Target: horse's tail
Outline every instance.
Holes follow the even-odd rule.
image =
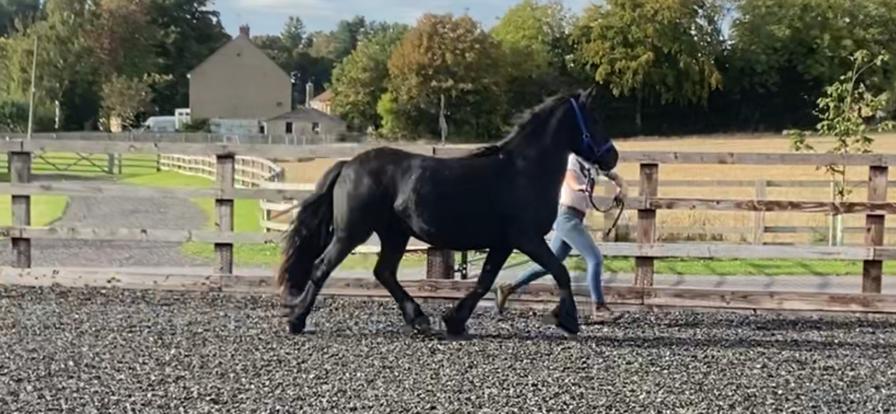
[[[317,258],[321,256],[333,237],[333,189],[346,161],[339,161],[328,169],[316,186],[315,192],[302,202],[295,219],[286,236],[282,262],[276,278],[276,283],[281,291],[281,295],[298,295],[303,292],[310,278],[313,265]]]

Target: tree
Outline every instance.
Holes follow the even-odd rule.
[[[157,71],[160,61],[155,55],[153,46],[157,41],[158,30],[151,24],[149,14],[150,0],[103,0],[98,5],[95,19],[86,30],[87,41],[97,55],[104,78],[119,75],[138,77]]]
[[[514,111],[530,107],[539,102],[547,95],[551,95],[574,83],[569,67],[568,60],[572,52],[568,31],[570,24],[570,15],[559,0],[551,0],[541,3],[537,0],[524,0],[510,8],[493,29],[491,33],[504,49],[509,65],[513,70],[509,72],[508,86],[509,90],[509,100]]]
[[[388,62],[395,48],[409,29],[406,25],[397,24],[388,26],[379,26],[375,33],[365,37],[354,51],[334,69],[330,88],[333,93],[333,110],[355,128],[379,127],[380,121],[377,111],[377,105],[380,98],[386,91],[389,77]]]
[[[300,17],[290,16],[285,24],[280,36],[281,41],[283,46],[286,50],[293,51],[304,48],[305,42],[305,37],[306,33],[304,24]]]
[[[839,80],[825,88],[824,94],[818,101],[816,113],[821,120],[817,125],[815,133],[821,136],[834,137],[834,145],[826,152],[834,154],[871,153],[874,140],[868,132],[893,129],[893,122],[875,123],[887,103],[888,97],[886,93],[873,93],[866,85],[869,79],[863,80],[873,69],[882,67],[888,56],[881,54],[874,57],[866,50],[860,50],[849,57],[853,64],[850,71],[842,75]],[[834,184],[834,195],[837,202],[845,201],[851,192],[847,185],[847,169],[845,165],[825,165],[819,168],[824,168]],[[790,131],[794,151],[803,152],[815,152],[815,147],[808,142],[808,131]],[[836,214],[835,221],[839,228],[840,217]],[[840,244],[839,231],[836,243]]]
[[[350,54],[356,47],[359,41],[365,33],[368,28],[367,22],[365,18],[361,16],[356,16],[349,20],[342,20],[337,24],[337,28],[331,35],[334,43],[331,59],[335,62],[339,62]]]
[[[5,132],[22,133],[27,131],[29,115],[29,101],[22,99],[6,99],[0,99],[0,132]],[[34,131],[48,130],[53,126],[53,113],[45,106],[37,106],[34,111],[33,128]]]
[[[87,0],[48,0],[44,5],[44,19],[36,22],[25,31],[16,33],[2,42],[4,75],[0,80],[0,88],[9,96],[27,100],[30,94],[32,66],[35,38],[38,42],[37,65],[38,70],[35,78],[36,106],[50,106],[56,101],[61,103],[63,115],[63,127],[81,129],[95,122],[99,103],[97,85],[101,79],[97,57],[86,33],[95,20],[92,3]]]
[[[499,132],[506,115],[502,93],[505,89],[504,62],[500,45],[469,16],[454,17],[449,14],[443,15],[425,14],[403,39],[389,60],[390,85],[389,90],[397,108],[394,113],[404,118],[396,121],[388,120],[393,125],[403,125],[404,131],[391,131],[412,134],[436,135],[438,128],[440,98],[444,96],[449,114],[448,121],[453,130],[476,139],[494,136]]]
[[[155,54],[160,60],[159,72],[171,76],[170,81],[154,87],[154,104],[160,113],[173,113],[175,109],[188,105],[189,81],[186,76],[195,67],[228,41],[230,37],[225,31],[220,21],[219,13],[209,8],[209,0],[151,0],[149,14],[152,25],[158,29],[158,38],[154,44]]]
[[[303,102],[305,98],[305,88],[301,86],[308,82],[312,83],[318,91],[329,82],[334,62],[327,57],[315,53],[313,46],[321,33],[317,32],[306,36],[296,49],[285,43],[284,36],[256,36],[251,40],[287,73],[297,73],[299,77],[295,80],[301,85],[294,91],[294,102]],[[284,28],[284,33],[292,31],[295,27],[295,22],[288,21]]]
[[[824,89],[853,67],[849,58],[858,50],[867,50],[873,55],[893,55],[896,51],[896,11],[891,0],[870,0],[857,2],[846,0],[793,0],[784,2],[773,0],[739,0],[738,16],[732,23],[729,80],[725,82],[734,90],[744,95],[746,103],[757,102],[749,108],[766,117],[787,116],[780,124],[814,122],[812,111],[818,98],[822,96]],[[895,59],[879,67],[870,68],[869,81],[887,83],[872,86],[892,89]]]
[[[40,11],[40,0],[0,0],[0,37],[7,36],[14,32],[17,26],[22,29],[26,28],[37,19]]]
[[[574,30],[574,36],[582,62],[592,67],[595,79],[608,85],[616,96],[633,94],[637,95],[636,122],[640,130],[643,99],[657,97],[663,103],[706,103],[710,92],[721,87],[722,79],[715,62],[722,48],[720,19],[721,7],[717,0],[607,0],[605,5],[594,4],[587,9]]]
[[[111,127],[113,119],[119,121],[122,127],[130,127],[134,125],[138,115],[151,109],[152,93],[150,86],[152,81],[150,77],[132,78],[114,75],[103,85],[101,94],[102,100],[103,117]]]

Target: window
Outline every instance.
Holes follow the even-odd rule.
[[[293,122],[289,121],[285,123],[285,133],[288,134],[292,134],[293,132]]]
[[[320,132],[320,124],[317,122],[312,122],[312,132],[316,134],[319,134]]]

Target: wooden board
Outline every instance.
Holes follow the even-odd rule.
[[[40,182],[38,183],[0,183],[0,194],[32,195],[103,196],[107,195],[112,196],[154,198],[162,197],[181,198],[223,198],[246,199],[263,199],[273,201],[280,201],[303,200],[310,195],[310,190],[282,188],[235,188],[229,189],[207,188],[171,188],[149,187],[83,182]]]
[[[234,228],[234,200],[229,198],[215,198],[215,208],[217,217],[216,222],[216,227],[219,232],[228,233],[232,232]],[[217,171],[216,182],[218,188],[224,190],[229,190],[234,188],[234,175],[235,171],[234,166],[235,160],[233,156],[227,155],[218,155],[216,162],[216,167]],[[220,243],[215,243],[214,247],[217,259],[217,273],[225,275],[233,274],[233,243],[227,242]]]
[[[718,289],[644,288],[628,286],[610,285],[605,287],[607,300],[611,305],[642,306],[648,308],[665,307],[701,308],[741,310],[856,312],[896,314],[896,295],[866,294],[839,294],[799,292],[735,291]],[[136,272],[125,269],[58,269],[54,268],[20,269],[0,266],[0,284],[27,286],[105,287],[109,288],[274,294],[273,276],[257,276],[205,274],[185,274],[158,272]],[[415,280],[401,282],[409,294],[420,299],[458,300],[475,287],[475,281],[441,280]],[[323,295],[362,297],[389,297],[387,292],[373,279],[356,279],[334,278],[325,283]],[[557,302],[556,289],[550,284],[532,284],[513,299],[511,306],[524,306],[535,303],[553,304]],[[578,305],[582,309],[587,303],[587,285],[573,285]],[[490,299],[494,296],[489,294],[485,299]]]
[[[66,140],[46,139],[53,135],[35,135],[31,141],[18,140],[16,134],[9,134],[13,139],[6,141],[0,139],[0,149],[7,151],[87,152],[94,153],[129,153],[203,155],[240,155],[255,156],[272,159],[329,158],[348,158],[370,149],[385,146],[392,146],[414,153],[444,157],[464,156],[482,145],[461,146],[457,145],[446,146],[399,143],[391,145],[377,144],[340,144],[306,145],[262,144],[185,143],[159,139],[147,141],[128,141],[126,136],[109,136],[96,140],[97,134],[83,134],[83,140],[77,140],[78,135],[72,134]],[[755,165],[813,165],[886,166],[896,163],[896,155],[880,154],[858,154],[840,155],[836,154],[752,153],[661,152],[632,151],[620,153],[621,162],[671,164],[732,164]]]
[[[28,183],[30,180],[32,159],[31,154],[22,152],[15,152],[10,154],[10,182],[17,184]],[[27,195],[12,195],[11,200],[11,221],[13,225],[20,227],[26,227],[31,225],[31,198]],[[15,257],[15,263],[18,268],[26,268],[30,267],[32,262],[31,253],[31,241],[29,237],[12,237],[12,247]]]
[[[887,200],[888,167],[872,166],[869,170],[868,193],[867,197],[869,202],[879,202]],[[865,260],[863,266],[862,293],[881,293],[881,288],[883,263],[879,260]],[[885,215],[879,214],[868,214],[866,217],[866,226],[867,230],[865,238],[865,246],[880,246],[884,244],[885,224]]]
[[[656,210],[648,207],[638,208],[637,215],[637,240],[640,246],[650,245],[656,243]],[[641,164],[639,171],[640,177],[639,194],[644,200],[655,198],[658,193],[658,182],[659,166],[656,164]],[[654,258],[650,256],[635,256],[635,272],[634,285],[640,287],[652,286],[654,273]]]
[[[896,247],[884,247],[842,246],[838,247],[818,246],[787,246],[710,243],[656,243],[643,245],[636,243],[596,243],[605,257],[630,257],[663,258],[668,257],[691,258],[787,259],[840,260],[896,260]],[[283,234],[278,232],[264,233],[236,233],[200,230],[177,230],[63,227],[23,227],[8,226],[0,228],[0,238],[20,238],[37,239],[172,242],[180,243],[191,242],[218,243],[274,244],[281,243]],[[421,241],[412,240],[410,247],[417,249],[424,249],[428,246]]]

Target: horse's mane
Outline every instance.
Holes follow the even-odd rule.
[[[499,153],[518,138],[524,135],[541,119],[562,100],[568,99],[571,93],[562,93],[547,98],[541,103],[536,106],[524,111],[515,117],[516,121],[512,130],[499,141],[493,144],[478,148],[471,153],[468,157],[475,158],[481,158],[495,155]]]

